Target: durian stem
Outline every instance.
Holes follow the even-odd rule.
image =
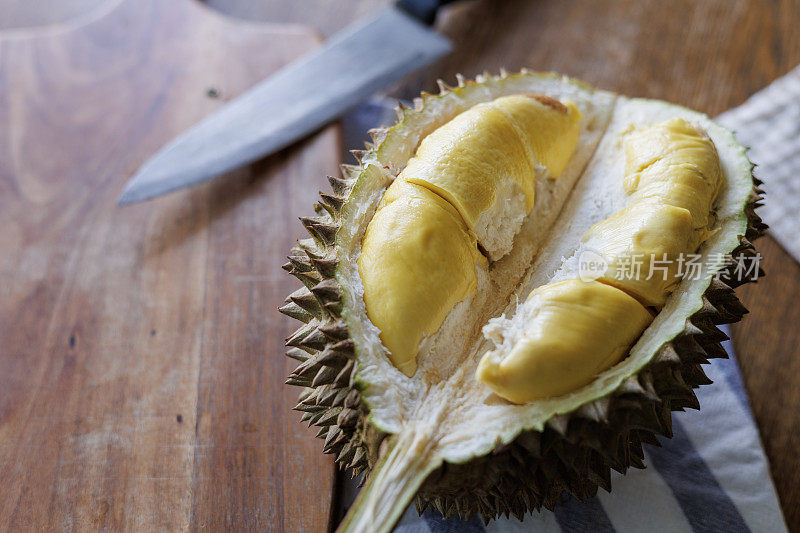
[[[373,532],[377,533],[390,532],[398,521],[418,490],[429,474],[441,464],[441,460],[432,453],[430,436],[422,433],[414,431],[388,438],[389,448],[372,470],[369,479],[337,530],[338,533],[359,532]]]

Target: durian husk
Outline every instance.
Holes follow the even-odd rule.
[[[491,453],[462,464],[444,463],[424,479],[413,500],[420,513],[431,507],[447,517],[459,516],[465,519],[479,514],[485,522],[501,515],[522,518],[527,511],[552,508],[564,500],[564,494],[583,500],[595,496],[599,487],[611,490],[611,469],[624,474],[629,467],[644,468],[643,444],[659,445],[658,436],[672,437],[671,412],[700,407],[693,389],[711,383],[701,367],[711,359],[728,357],[721,343],[728,337],[716,326],[736,322],[748,312],[733,292],[737,286],[749,280],[735,280],[732,262],[711,283],[702,298],[702,308],[686,319],[684,330],[664,345],[640,371],[624,380],[615,390],[568,413],[552,416],[541,430],[525,430],[511,443],[497,446]],[[304,323],[287,340],[287,356],[301,362],[285,383],[302,387],[296,410],[303,412],[301,420],[319,428],[317,436],[324,440],[323,451],[334,455],[336,462],[354,476],[369,473],[391,446],[383,442],[390,436],[371,424],[356,378],[358,366],[354,344],[342,315],[342,289],[336,278],[337,265],[336,235],[341,225],[340,209],[351,193],[355,177],[363,170],[360,163],[363,152],[355,151],[359,165],[342,165],[342,177],[329,177],[332,193],[320,193],[321,201],[314,206],[317,216],[300,219],[311,236],[293,247],[284,268],[304,285],[290,295],[279,311]],[[762,199],[761,182],[753,177],[754,186],[746,205],[747,228],[730,256],[756,256],[752,242],[764,233],[767,227],[755,211]],[[373,142],[366,149],[376,151],[386,133],[383,129],[371,131]],[[439,82],[440,96],[464,86],[467,82],[459,75],[457,88]],[[402,124],[406,107],[398,108],[398,122]],[[423,107],[423,99],[415,100],[415,112]],[[495,80],[508,76],[503,72]]]

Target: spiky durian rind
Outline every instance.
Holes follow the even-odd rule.
[[[701,366],[712,358],[727,357],[720,343],[728,338],[715,326],[738,321],[747,311],[734,294],[734,288],[747,280],[735,280],[732,264],[705,290],[702,308],[687,319],[684,331],[663,345],[648,364],[607,395],[587,403],[572,412],[551,418],[542,431],[523,431],[512,443],[497,448],[491,453],[462,464],[446,463],[429,476],[414,500],[419,512],[430,506],[446,516],[470,517],[479,514],[485,520],[501,515],[523,516],[529,510],[554,507],[567,494],[582,500],[594,496],[599,486],[610,491],[610,469],[623,473],[630,467],[644,468],[642,443],[659,445],[657,436],[672,437],[671,411],[699,407],[693,388],[710,383]],[[304,285],[289,296],[279,311],[305,323],[287,339],[288,356],[301,362],[286,383],[304,387],[295,409],[303,412],[302,420],[320,428],[317,436],[325,440],[323,451],[335,455],[337,463],[355,476],[368,471],[377,459],[381,442],[387,435],[371,425],[356,382],[355,346],[342,317],[342,289],[335,277],[337,267],[336,234],[340,226],[340,210],[350,195],[355,176],[361,171],[360,161],[366,152],[355,151],[359,165],[342,165],[342,178],[329,177],[332,194],[321,193],[321,202],[315,205],[316,217],[300,219],[312,238],[297,242],[283,268],[299,279]],[[756,185],[746,204],[747,229],[732,257],[755,255],[752,241],[762,235],[767,228],[755,211],[762,198],[761,182],[753,178]],[[374,143],[366,147],[377,152],[388,130],[382,128],[370,131]],[[457,88],[490,78],[486,75],[472,83],[458,75]],[[425,94],[414,102],[412,113],[423,110]],[[408,108],[398,107],[398,126],[402,126]],[[439,81],[440,97],[455,89]]]

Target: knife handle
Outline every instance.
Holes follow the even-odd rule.
[[[433,25],[439,8],[455,0],[396,0],[396,6],[412,16],[428,25]]]

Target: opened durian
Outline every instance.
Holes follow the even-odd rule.
[[[671,437],[671,411],[699,405],[692,389],[709,382],[700,365],[725,354],[717,324],[738,321],[745,312],[732,290],[746,280],[734,279],[730,257],[753,256],[751,243],[765,228],[754,211],[760,197],[748,158],[731,133],[701,114],[663,102],[622,97],[554,74],[522,72],[444,86],[438,95],[423,94],[392,128],[377,130],[357,166],[344,166],[342,178],[330,178],[334,194],[322,194],[316,217],[301,219],[313,237],[297,243],[285,268],[305,285],[290,296],[281,311],[306,323],[287,340],[288,355],[302,362],[286,383],[304,387],[297,407],[325,440],[324,450],[355,474],[368,473],[368,482],[340,528],[349,531],[389,531],[412,499],[420,512],[429,506],[447,515],[492,517],[555,507],[566,494],[583,500],[610,486],[610,469],[644,468],[642,443],[657,444],[657,435]],[[603,268],[586,280],[581,263],[586,253],[603,258]],[[679,266],[687,253],[703,266],[690,277]],[[629,262],[642,255],[641,272],[630,276]]]

